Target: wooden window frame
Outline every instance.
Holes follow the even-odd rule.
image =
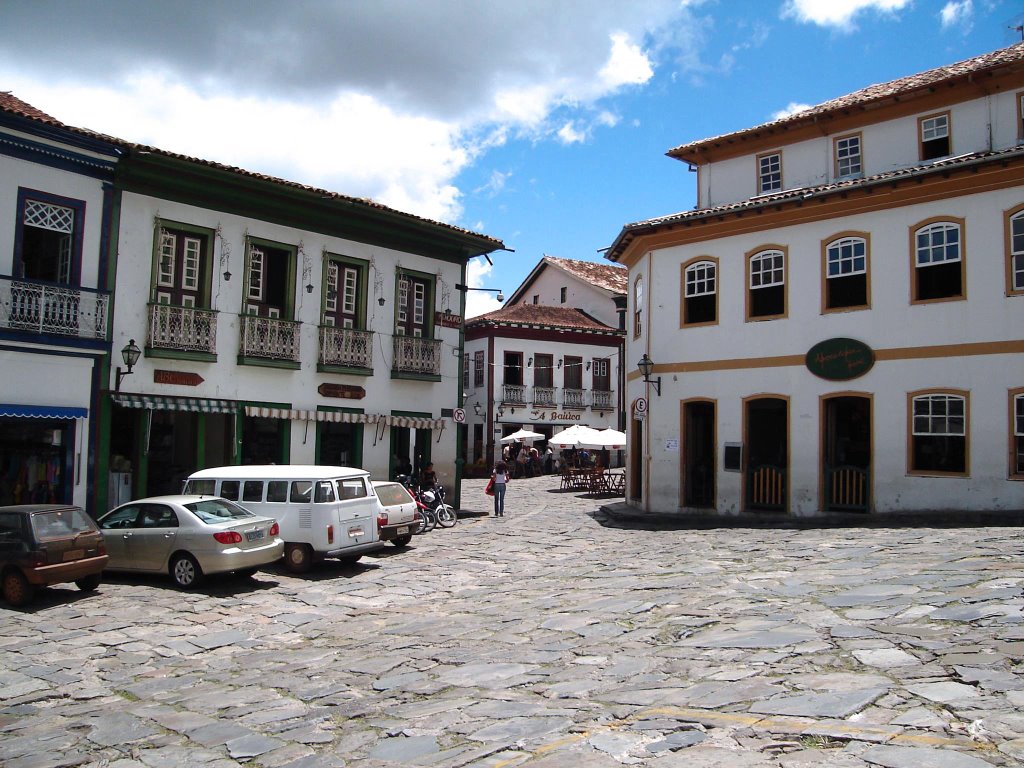
[[[1019,91],[1015,94],[1017,118],[1017,136],[1018,144],[1024,143],[1024,91]]]
[[[857,132],[834,137],[833,142],[833,166],[834,176],[836,179],[859,178],[864,176],[864,148],[863,133]],[[847,173],[841,173],[840,166],[840,142],[848,141],[852,139],[856,139],[858,143],[857,161],[858,167],[858,171]]]
[[[210,309],[212,300],[211,291],[215,261],[215,249],[216,231],[210,228],[167,219],[157,219],[155,227],[153,250],[152,284],[154,297],[158,296],[161,288],[174,288],[175,280],[166,281],[162,273],[164,235],[174,238],[176,252],[178,237],[184,242],[191,239],[200,243],[196,253],[198,257],[195,288],[186,287],[183,283],[179,290],[192,291],[198,298],[198,307]],[[171,265],[173,270],[176,254],[171,254]],[[183,257],[186,250],[183,244]]]
[[[294,320],[296,316],[296,299],[295,292],[297,281],[298,246],[265,238],[248,235],[245,240],[245,279],[243,291],[243,304],[244,312],[248,312],[251,301],[266,306],[268,297],[266,283],[268,275],[267,250],[276,251],[286,260],[285,278],[286,284],[283,293],[283,306],[277,308],[279,318]],[[251,283],[252,275],[252,254],[256,250],[262,254],[262,282],[258,298],[253,295]],[[271,316],[268,310],[267,318]]]
[[[1006,288],[1005,292],[1007,296],[1024,296],[1024,247],[1019,253],[1015,254],[1013,248],[1013,223],[1015,219],[1019,220],[1024,228],[1024,203],[1004,212],[1004,227],[1006,274]],[[1014,261],[1014,256],[1019,256],[1021,261],[1021,272],[1020,285],[1015,287],[1014,278],[1015,274]]]
[[[1024,481],[1024,471],[1018,472],[1016,468],[1016,440],[1018,436],[1018,430],[1016,409],[1018,400],[1024,403],[1024,387],[1020,387],[1009,390],[1008,395],[1009,404],[1008,423],[1009,442],[1008,449],[1008,479],[1016,481]],[[1020,425],[1021,434],[1024,434],[1024,422]]]
[[[922,304],[929,304],[953,301],[963,301],[967,299],[966,267],[967,253],[967,236],[965,219],[953,216],[935,216],[916,223],[910,226],[909,231],[910,253],[910,301],[911,305]],[[946,296],[927,299],[918,298],[917,263],[917,235],[923,229],[942,223],[958,225],[959,232],[960,294],[953,296]],[[928,269],[927,265],[920,269]]]
[[[971,469],[970,452],[971,415],[970,410],[970,392],[966,390],[935,388],[931,388],[907,393],[907,475],[919,477],[940,477],[969,478]],[[964,470],[960,472],[950,472],[938,470],[919,470],[914,468],[914,403],[916,399],[930,396],[945,396],[962,398],[964,405],[963,411],[964,427]]]
[[[643,327],[643,306],[642,308],[644,289],[643,280],[643,276],[638,276],[634,282],[632,294],[633,300],[633,338],[636,339],[642,335]]]
[[[917,121],[917,132],[919,152],[919,158],[921,162],[930,162],[954,155],[953,138],[953,129],[951,112],[947,110],[920,116]],[[940,155],[935,157],[926,158],[925,153],[925,141],[924,137],[925,123],[945,116],[946,122],[946,127],[947,151],[944,155]]]
[[[681,298],[679,324],[679,328],[693,328],[717,325],[719,321],[720,267],[719,259],[711,256],[699,256],[680,264],[680,294]],[[715,287],[713,292],[700,294],[696,296],[715,295],[715,305],[714,318],[710,320],[691,323],[687,321],[687,301],[690,297],[687,293],[688,288],[687,277],[689,272],[703,264],[710,264],[714,269],[714,278]]]
[[[788,273],[789,269],[789,257],[788,246],[776,244],[765,244],[745,253],[744,259],[745,267],[745,322],[757,322],[787,318],[789,305],[788,297],[789,279]],[[762,286],[756,289],[751,288],[752,271],[751,266],[754,259],[770,252],[778,252],[782,254],[783,260],[783,276],[782,280],[783,296],[783,311],[779,314],[751,316],[753,290],[760,290],[764,288],[773,286]]]
[[[757,195],[777,193],[783,191],[784,185],[783,153],[781,149],[761,153],[756,155],[756,185]],[[772,157],[777,157],[778,161],[778,187],[773,187],[770,189],[765,188],[764,182],[767,175],[762,170],[762,161]],[[768,175],[775,173],[770,171]]]
[[[869,232],[848,230],[836,233],[821,241],[821,313],[824,314],[857,311],[862,311],[871,308],[872,295],[871,290],[871,237]],[[829,261],[828,260],[830,248],[841,241],[858,239],[864,241],[865,247],[865,270],[866,292],[864,304],[839,307],[828,307],[828,282],[830,278],[828,272]]]
[[[486,353],[482,350],[478,350],[474,352],[474,388],[478,388],[484,386],[485,382],[485,357]]]

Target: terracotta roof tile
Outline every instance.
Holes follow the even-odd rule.
[[[620,332],[616,328],[603,324],[577,308],[559,307],[529,304],[518,304],[504,307],[498,310],[468,319],[467,326],[485,324],[504,324],[542,326],[556,328],[610,332]]]
[[[921,91],[949,81],[976,75],[983,72],[1024,61],[1024,41],[1006,48],[909,76],[874,85],[820,104],[781,119],[745,129],[681,145],[669,150],[668,155],[674,157],[690,155],[724,142],[738,142],[768,129],[794,126],[839,111]]]
[[[0,91],[0,109],[17,114],[23,117],[27,117],[31,119],[49,123],[54,125],[63,126],[59,121],[24,101],[16,97],[10,92]]]
[[[625,294],[628,286],[628,272],[626,268],[615,265],[555,257],[544,255],[544,261],[558,267],[599,288],[615,293]]]

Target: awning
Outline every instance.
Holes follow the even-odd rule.
[[[5,404],[0,404],[0,417],[34,418],[45,419],[75,419],[88,417],[88,409],[79,407],[31,405]]]
[[[154,410],[186,411],[206,413],[237,414],[238,410],[238,405],[236,401],[219,399],[179,397],[168,396],[112,393],[111,396],[114,403],[123,407]]]
[[[342,423],[377,423],[381,417],[376,414],[357,413],[300,409],[287,409],[256,406],[245,406],[245,416],[264,418],[273,418],[291,420]]]
[[[394,427],[418,429],[445,429],[446,419],[436,419],[420,417],[396,416],[382,416],[386,424]]]

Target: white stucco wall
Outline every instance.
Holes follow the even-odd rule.
[[[548,306],[560,306],[580,309],[601,322],[617,329],[619,321],[611,293],[575,277],[556,267],[548,265],[539,275],[519,302],[521,304],[534,304],[533,296],[538,296],[538,304]],[[560,301],[560,292],[562,287],[566,288],[566,302]]]

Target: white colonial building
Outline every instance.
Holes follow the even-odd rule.
[[[778,512],[804,517],[834,511],[1017,510],[1024,506],[1024,68],[1024,43],[960,63],[864,89],[765,125],[679,146],[668,153],[698,170],[697,209],[624,226],[608,257],[629,267],[628,397],[631,408],[627,499],[640,508],[659,511]],[[635,367],[640,359],[653,363],[646,378]]]
[[[500,453],[500,439],[523,428],[549,437],[576,423],[600,429],[621,427],[623,371],[621,365],[627,270],[612,265],[544,256],[500,310],[467,320],[463,380],[469,433],[467,459],[479,468],[488,466]]]

